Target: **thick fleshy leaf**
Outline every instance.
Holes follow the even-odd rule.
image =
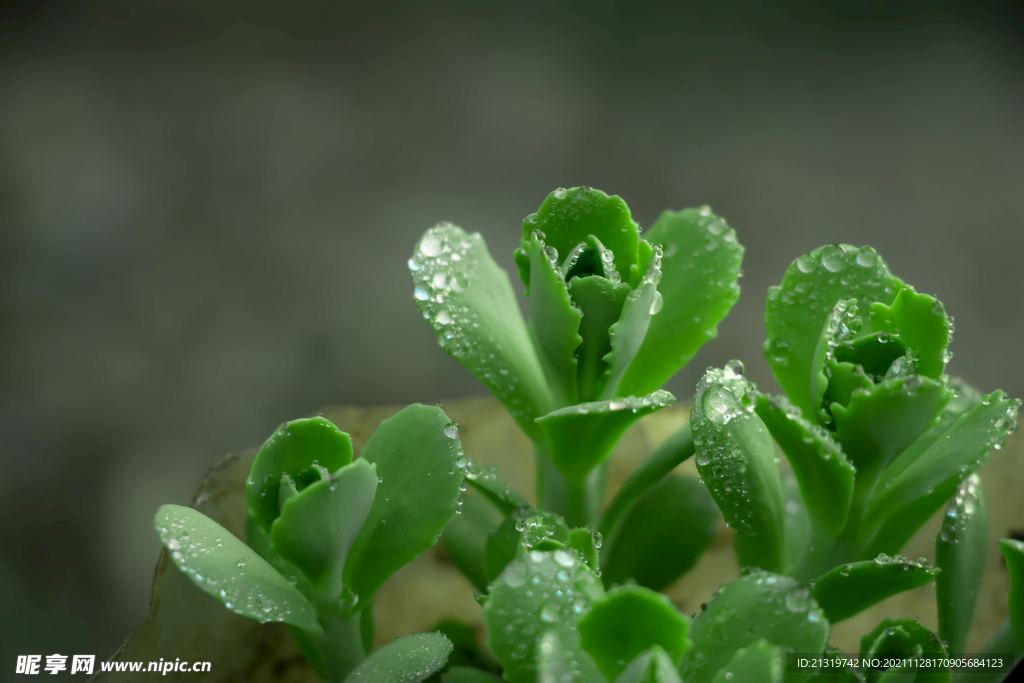
[[[705,683],[711,681],[717,672],[729,663],[736,651],[762,638],[780,647],[783,653],[815,653],[823,651],[829,635],[829,623],[807,590],[792,578],[762,571],[748,573],[721,587],[690,627],[690,637],[695,644],[685,651],[679,663],[679,670],[684,680],[690,683]],[[810,671],[787,673],[786,683],[799,683],[812,676]]]
[[[946,350],[951,340],[952,323],[945,313],[944,307],[937,299],[926,294],[919,294],[911,286],[904,286],[890,306],[877,301],[870,308],[870,322],[872,332],[882,332],[899,338],[904,345],[915,352],[919,374],[936,379],[943,373],[948,357]]]
[[[948,649],[955,653],[965,652],[966,641],[973,617],[984,571],[988,525],[986,505],[979,478],[976,472],[963,481],[947,506],[941,527],[935,542],[936,565],[941,571],[936,578],[936,604],[938,612],[939,635],[947,644]]]
[[[657,645],[633,659],[613,683],[682,683],[673,661],[663,649]]]
[[[559,629],[550,629],[538,639],[536,650],[537,680],[543,683],[554,683],[574,681],[578,680],[597,683],[603,683],[603,679],[592,657],[578,646],[567,646],[559,635]]]
[[[934,423],[954,393],[948,387],[945,375],[939,381],[915,376],[890,379],[866,391],[854,391],[847,406],[831,405],[836,427],[834,438],[841,443],[844,452],[856,469],[852,512],[854,523],[859,524],[867,499],[877,488],[877,483],[887,467]],[[860,559],[870,559],[883,550],[879,550]],[[899,552],[897,548],[884,550],[889,553]]]
[[[579,332],[582,312],[571,301],[565,280],[549,257],[544,244],[537,236],[533,236],[523,245],[530,257],[530,322],[540,356],[547,374],[548,382],[555,406],[575,405],[578,401],[576,348],[584,341]]]
[[[452,667],[441,675],[441,683],[502,683],[503,679],[497,675],[477,668],[463,667]]]
[[[741,376],[742,366],[734,361],[723,370],[710,368],[699,384],[691,416],[697,468],[729,525],[738,530],[734,542],[739,566],[755,566],[772,570],[781,569],[784,555],[784,501],[774,447],[767,428],[753,410],[757,400],[756,388]]]
[[[535,231],[541,231],[545,245],[552,247],[564,258],[575,247],[592,235],[597,236],[604,248],[612,253],[615,269],[622,279],[629,279],[631,267],[638,262],[639,232],[637,224],[632,220],[628,206],[621,198],[615,195],[609,196],[598,190],[587,187],[560,188],[549,194],[536,213],[527,217],[523,224],[523,243],[527,242]],[[529,257],[517,250],[516,259],[522,281],[529,288],[532,276]]]
[[[580,646],[593,657],[602,674],[609,679],[614,679],[625,669],[626,664],[655,645],[661,646],[675,661],[691,643],[687,637],[689,619],[680,613],[666,596],[639,586],[622,586],[614,589],[592,604],[591,609],[581,616],[577,624]]]
[[[615,494],[602,516],[600,524],[600,532],[606,537],[610,537],[624,514],[628,510],[644,491],[653,486],[676,467],[695,453],[691,426],[687,423],[650,452],[629,476]]]
[[[619,393],[641,395],[656,389],[690,361],[703,344],[717,335],[717,326],[739,298],[738,280],[744,249],[736,242],[736,233],[706,207],[677,212],[665,211],[644,235],[645,241],[662,247],[661,278],[658,288],[662,302],[661,310],[651,320],[639,351],[620,383]]]
[[[642,417],[672,404],[675,399],[669,392],[660,390],[641,398],[620,398],[571,406],[554,411],[537,419],[547,438],[551,460],[555,467],[571,480],[581,480],[592,470],[608,458],[626,429]]]
[[[571,530],[566,546],[577,553],[578,557],[591,569],[596,573],[600,570],[599,551],[603,542],[601,534],[596,532],[592,532],[587,528],[575,528]]]
[[[240,615],[264,622],[273,621],[288,623],[309,631],[322,632],[312,603],[286,578],[248,546],[220,525],[194,509],[176,505],[163,505],[157,512],[155,526],[173,562],[198,587],[221,602],[230,610]]]
[[[568,284],[573,303],[579,307],[583,316],[579,328],[582,342],[577,349],[579,399],[583,402],[598,400],[607,380],[606,370],[608,366],[604,359],[611,351],[610,328],[620,317],[626,298],[632,290],[626,282],[613,282],[601,276],[574,277]]]
[[[580,562],[571,550],[556,550],[548,552],[532,551],[510,562],[492,586],[483,610],[483,619],[487,629],[486,644],[502,665],[504,678],[511,683],[534,683],[536,676],[536,644],[545,632],[553,630],[564,647],[573,650],[578,646],[578,633],[576,629],[576,617],[604,594],[600,581],[590,569]]]
[[[1007,433],[1015,429],[1018,406],[1017,399],[1007,399],[1001,390],[984,397],[979,405],[958,419],[949,430],[899,475],[878,488],[866,506],[860,538],[862,542],[867,540],[865,553],[896,552],[929,517],[954,495],[961,481],[983,464],[991,448],[1001,442]]]
[[[789,461],[800,488],[801,496],[807,507],[828,530],[838,536],[846,524],[853,494],[855,469],[827,430],[804,419],[796,408],[783,397],[772,398],[762,394],[758,396],[756,412]]]
[[[780,285],[769,289],[766,306],[765,321],[767,337],[763,350],[776,378],[792,402],[806,415],[814,415],[810,394],[810,380],[813,358],[823,325],[836,304],[840,299],[856,299],[863,310],[873,302],[892,303],[903,282],[890,274],[881,258],[872,248],[833,244],[822,247],[795,260],[788,269]]]
[[[662,278],[661,262],[662,250],[660,246],[654,248],[648,270],[641,281],[626,298],[618,321],[613,324],[609,330],[611,350],[603,359],[608,366],[601,396],[605,400],[621,395],[626,395],[620,389],[621,380],[637,357],[647,333],[653,317],[661,310],[663,300],[656,289]]]
[[[940,415],[938,421],[901,453],[883,473],[878,482],[878,488],[884,488],[888,482],[897,477],[952,427],[959,418],[980,404],[982,396],[979,392],[959,380],[954,379],[949,382],[949,388],[953,391],[953,396]]]
[[[346,683],[419,683],[443,667],[453,648],[452,644],[442,633],[417,633],[399,638],[383,646],[371,654],[345,678]]]
[[[463,452],[452,423],[440,408],[413,404],[382,422],[363,448],[361,458],[375,464],[379,482],[376,495],[365,523],[350,551],[344,574],[345,584],[355,592],[363,606],[369,604],[371,597],[389,576],[436,543],[444,527],[455,513],[463,479],[463,471],[458,462]]]
[[[320,417],[285,422],[263,445],[254,460],[246,486],[249,515],[257,520],[266,533],[270,533],[272,524],[280,512],[280,495],[282,478],[300,488],[326,477],[330,473],[352,462],[352,447],[349,435],[340,431],[332,422]]]
[[[485,576],[488,583],[493,582],[514,558],[523,554],[523,549],[530,549],[534,543],[542,541],[554,541],[564,545],[570,537],[570,529],[558,514],[527,507],[517,509],[510,515],[488,536],[485,551]]]
[[[845,345],[850,342],[853,335],[862,328],[862,323],[855,300],[840,299],[835,305],[827,317],[820,334],[812,359],[810,379],[810,400],[815,412],[807,417],[823,425],[831,424],[832,420],[825,398],[830,384],[831,366],[836,363],[836,349],[841,344]],[[844,386],[832,393],[845,393],[848,387]],[[868,380],[867,387],[872,383]]]
[[[419,243],[409,265],[415,287],[414,296],[417,306],[437,335],[441,347],[470,371],[500,400],[526,434],[535,441],[542,441],[543,435],[532,420],[552,410],[551,396],[544,371],[534,343],[520,312],[519,305],[507,275],[492,259],[479,233],[467,234],[460,228],[446,223],[427,231]]]
[[[921,561],[913,562],[901,557],[880,556],[874,560],[850,563],[834,568],[816,579],[812,589],[812,595],[823,610],[830,623],[835,623],[853,616],[893,595],[926,585],[932,581],[938,571]]]
[[[895,619],[887,618],[861,639],[860,656],[879,659],[907,657],[918,655],[942,657],[949,653],[937,636],[915,619]],[[918,683],[948,683],[950,679],[950,670],[937,667],[915,667],[917,675],[910,679]],[[873,683],[880,680],[884,670],[867,668],[863,671],[865,678],[869,683]]]
[[[281,514],[273,524],[271,536],[274,550],[285,560],[302,571],[318,600],[337,600],[342,596],[344,567],[349,551],[370,511],[378,484],[375,465],[361,459],[338,470],[327,478],[309,485],[300,493],[288,499],[281,508]]]
[[[485,572],[486,545],[488,536],[502,521],[502,515],[480,495],[464,495],[461,514],[456,514],[444,528],[441,537],[447,555],[463,575],[481,592],[485,592],[488,584]]]
[[[464,455],[459,461],[464,470],[467,483],[479,492],[493,504],[503,515],[508,516],[516,509],[522,507],[529,507],[528,502],[509,485],[497,478],[497,469],[494,465],[486,468],[480,468],[474,459]]]
[[[736,651],[726,666],[719,670],[711,683],[783,683],[784,677],[784,667],[781,648],[761,638],[749,645]]]
[[[301,570],[279,555],[273,547],[271,536],[265,532],[256,520],[251,517],[246,517],[245,538],[246,544],[286,578],[305,596],[309,597],[313,595],[309,582]]]
[[[613,536],[607,540],[602,557],[602,579],[606,586],[622,583],[631,578],[641,585],[656,591],[663,590],[692,568],[715,539],[720,513],[706,487],[691,477],[667,475],[660,482],[643,493],[624,517]]]

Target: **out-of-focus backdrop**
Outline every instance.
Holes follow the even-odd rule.
[[[522,221],[557,186],[590,185],[622,196],[645,227],[664,209],[708,204],[734,226],[746,249],[742,297],[719,334],[667,388],[686,401],[704,367],[739,357],[762,387],[775,388],[761,353],[764,294],[796,256],[830,241],[874,245],[903,279],[941,298],[958,322],[950,370],[982,388],[1024,396],[1024,315],[1024,12],[1020,2],[819,2],[808,0],[675,3],[597,0],[549,2],[271,2],[267,0],[96,0],[86,3],[22,2],[0,9],[0,660],[6,672],[16,653],[110,654],[144,616],[158,544],[151,520],[160,503],[187,503],[207,468],[228,452],[256,446],[281,422],[332,404],[430,403],[483,391],[469,374],[441,352],[413,304],[406,261],[423,230],[443,219],[480,233],[509,272]]]

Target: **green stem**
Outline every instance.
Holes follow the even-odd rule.
[[[336,603],[317,602],[316,607],[318,619],[324,630],[323,634],[318,634],[293,626],[289,628],[297,647],[306,660],[320,678],[329,683],[341,683],[352,670],[365,659],[367,649],[364,645],[364,635],[362,630],[364,613],[372,610],[372,606],[351,615],[346,615],[341,605]],[[372,614],[365,618],[372,619]]]
[[[555,467],[547,453],[538,448],[535,452],[536,458],[536,481],[537,499],[539,508],[561,515],[570,527],[586,527],[596,529],[601,505],[603,501],[608,476],[609,460],[595,468],[580,480],[571,480]]]

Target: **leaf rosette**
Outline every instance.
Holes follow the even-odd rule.
[[[870,561],[881,555],[895,555],[928,518],[955,495],[960,484],[981,466],[988,454],[1016,425],[1018,403],[998,391],[984,396],[945,375],[954,323],[937,298],[917,292],[892,274],[873,248],[831,244],[800,257],[791,264],[779,286],[768,289],[764,354],[786,395],[773,398],[734,373],[711,369],[698,387],[693,427],[698,467],[721,508],[738,529],[737,552],[741,559],[809,581],[845,563]],[[798,489],[787,495],[772,475],[773,449],[761,434],[768,433],[789,460]],[[831,576],[833,594],[838,595],[862,577],[848,572]],[[866,603],[834,606],[843,617],[865,608]],[[748,540],[742,531],[758,529]],[[772,495],[747,493],[762,488]]]
[[[542,507],[564,513],[573,524],[594,523],[604,479],[594,472],[606,461],[627,426],[645,414],[670,404],[673,398],[658,388],[693,357],[702,344],[716,335],[716,326],[739,297],[737,282],[743,250],[730,227],[707,208],[663,213],[643,238],[623,199],[583,187],[555,190],[523,224],[520,246],[513,255],[530,304],[530,322],[524,321],[507,274],[491,258],[481,236],[444,223],[426,232],[409,263],[417,306],[436,333],[441,347],[476,375],[498,397],[541,452],[552,473],[539,475]],[[585,500],[560,509],[559,499]]]

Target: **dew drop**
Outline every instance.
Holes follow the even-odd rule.
[[[827,270],[834,273],[842,271],[847,266],[845,249],[838,245],[830,245],[823,250],[821,256],[821,263]]]
[[[877,254],[875,250],[869,246],[865,246],[858,250],[856,260],[857,265],[864,267],[871,267],[875,265],[877,261]]]
[[[444,430],[444,435],[451,439],[455,439],[459,437],[460,433],[460,429],[457,423],[453,422],[446,426]]]
[[[800,271],[804,273],[810,273],[815,271],[817,267],[817,261],[809,253],[797,259],[797,266]]]
[[[420,250],[425,256],[432,257],[439,256],[442,252],[442,246],[440,238],[432,232],[430,232],[422,239],[420,246]]]
[[[651,303],[649,311],[650,315],[654,315],[658,313],[663,307],[663,297],[661,293],[656,291],[653,299]]]

